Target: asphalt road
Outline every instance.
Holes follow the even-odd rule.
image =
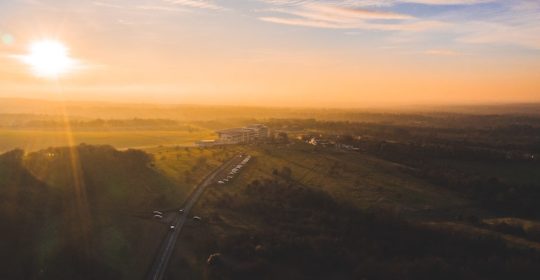
[[[207,187],[215,183],[219,180],[241,161],[244,157],[240,155],[236,155],[236,156],[224,163],[205,178],[202,182],[198,184],[185,203],[183,207],[184,211],[183,213],[177,211],[172,223],[168,227],[174,224],[175,228],[173,230],[169,230],[161,244],[157,255],[149,272],[147,279],[152,280],[159,280],[163,279],[170,259],[174,251],[176,242],[181,231],[184,225],[189,218],[190,212]]]

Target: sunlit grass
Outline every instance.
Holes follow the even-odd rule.
[[[208,130],[194,132],[182,131],[163,131],[157,130],[147,131],[130,130],[128,131],[71,131],[75,144],[84,143],[92,145],[111,145],[119,149],[128,148],[143,148],[162,145],[170,145],[193,146],[197,140],[210,138],[214,137],[213,132]],[[69,145],[64,132],[55,130],[20,130],[0,129],[0,152],[8,151],[15,148],[21,148],[27,151],[34,151],[51,147],[65,146]]]

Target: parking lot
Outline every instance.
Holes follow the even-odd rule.
[[[236,159],[229,165],[229,168],[224,169],[216,178],[216,183],[219,185],[225,185],[231,182],[241,171],[250,161],[253,158],[249,155],[241,154],[243,155],[238,155]]]

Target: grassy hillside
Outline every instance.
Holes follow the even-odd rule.
[[[169,272],[169,277],[173,278],[187,275],[191,279],[448,279],[534,279],[540,271],[535,264],[540,260],[540,255],[533,250],[515,248],[493,236],[489,236],[458,230],[452,227],[429,227],[381,210],[362,210],[335,198],[325,191],[300,184],[277,174],[274,178],[259,179],[234,190],[220,186],[210,191],[203,200],[198,211],[207,220],[201,224],[193,224],[183,233],[176,255]]]
[[[196,184],[225,160],[238,153],[251,154],[253,159],[230,184],[213,186],[205,193],[192,214],[203,216],[203,223],[189,222],[181,235],[168,272],[170,278],[207,279],[412,279],[535,279],[540,245],[528,237],[536,233],[537,225],[525,220],[499,219],[476,203],[457,193],[416,177],[412,168],[362,153],[340,151],[330,148],[318,148],[298,142],[287,144],[269,144],[207,148],[160,146],[138,150],[119,151],[109,146],[80,145],[72,148],[50,148],[25,154],[20,149],[0,155],[0,227],[6,233],[0,243],[0,278],[95,279],[140,279],[145,274],[167,226],[149,218],[152,210],[178,207]],[[459,217],[475,216],[473,223]],[[528,228],[528,232],[516,234],[520,227]]]
[[[94,146],[82,145],[74,148],[52,148],[24,155],[22,151],[13,151],[0,156],[0,198],[1,202],[0,225],[4,234],[0,242],[3,279],[30,278],[61,279],[133,279],[145,274],[166,226],[146,218],[152,210],[178,206],[192,186],[175,182],[155,168],[151,155],[140,151],[131,150],[120,152],[109,146]]]
[[[540,258],[535,249],[539,244],[515,236],[504,235],[478,224],[463,221],[461,217],[490,217],[490,213],[458,194],[412,176],[406,167],[363,154],[342,152],[331,149],[315,149],[311,145],[297,144],[228,147],[229,151],[249,153],[255,157],[230,184],[216,186],[208,190],[193,213],[203,217],[203,224],[190,223],[182,234],[169,273],[169,277],[187,276],[192,279],[397,279],[506,279],[513,277],[532,280],[537,273],[534,263]]]
[[[410,175],[406,167],[359,153],[342,152],[331,149],[322,149],[301,143],[294,143],[287,145],[268,145],[245,147],[234,147],[229,149],[254,155],[255,159],[228,188],[239,188],[254,180],[264,178],[271,178],[284,168],[290,169],[290,177],[297,183],[326,191],[340,201],[346,201],[362,209],[367,209],[372,207],[390,209],[406,216],[425,216],[442,215],[451,216],[465,212],[480,214],[480,210],[475,207],[473,203],[450,191],[446,190]]]

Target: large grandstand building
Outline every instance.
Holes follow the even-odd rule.
[[[234,128],[217,131],[218,137],[219,137],[218,142],[222,144],[236,144],[249,143],[260,140],[265,140],[268,136],[268,129],[265,125],[259,124],[255,124],[240,128]]]

